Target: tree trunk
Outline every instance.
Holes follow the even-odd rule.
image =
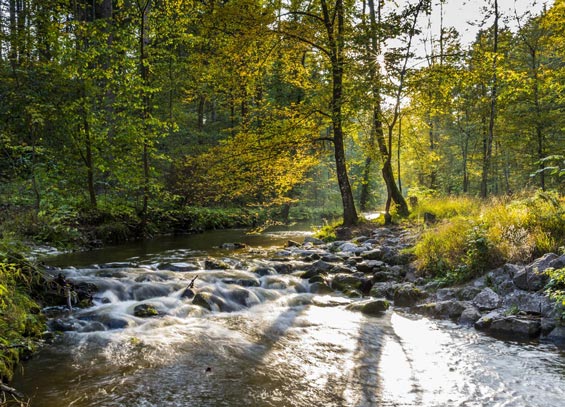
[[[492,151],[494,136],[494,126],[496,117],[497,99],[497,63],[498,41],[498,25],[499,19],[498,4],[498,0],[494,0],[494,5],[495,9],[494,16],[495,17],[493,31],[493,52],[494,54],[492,68],[491,96],[490,101],[490,109],[488,131],[484,143],[484,150],[483,163],[480,194],[482,198],[486,198],[488,195],[488,187],[492,157]]]
[[[327,5],[326,0],[321,0],[321,4],[331,52],[330,58],[332,73],[332,94],[331,105],[333,134],[334,154],[336,166],[336,173],[342,201],[343,209],[343,226],[352,226],[358,223],[358,217],[349,180],[347,171],[342,122],[343,88],[344,40],[344,9],[343,0],[336,0],[334,13],[337,18],[337,31],[334,25],[335,21],[330,15]]]

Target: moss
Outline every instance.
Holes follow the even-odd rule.
[[[45,327],[45,322],[38,305],[32,298],[32,288],[40,277],[38,271],[31,265],[20,260],[20,256],[0,251],[0,378],[10,380],[16,365],[24,354],[31,352],[35,347],[35,340],[40,337]]]

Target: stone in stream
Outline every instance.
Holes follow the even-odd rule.
[[[363,276],[347,274],[337,274],[333,276],[331,283],[331,287],[336,290],[344,292],[349,289],[361,289],[365,280]]]
[[[158,266],[159,270],[167,270],[179,272],[187,272],[199,270],[200,268],[199,266],[191,263],[181,262],[176,262],[174,263],[167,263],[161,264]]]
[[[558,325],[547,335],[547,338],[558,344],[563,345],[565,345],[565,326]]]
[[[140,304],[136,306],[135,305],[133,312],[134,316],[144,318],[150,317],[157,316],[160,314],[156,307],[152,304]]]
[[[444,301],[440,301],[435,303],[429,303],[417,306],[411,309],[417,312],[422,314],[431,316],[435,318],[443,318],[458,319],[461,315],[468,305],[463,302],[455,300],[448,300]]]
[[[311,236],[307,236],[304,240],[304,243],[311,243],[314,245],[322,245],[326,243],[322,240]]]
[[[366,260],[375,260],[382,261],[384,256],[384,252],[383,252],[382,248],[378,248],[365,252],[361,254],[361,257]]]
[[[212,311],[216,308],[223,312],[228,312],[236,310],[227,304],[225,300],[218,296],[211,293],[205,292],[198,292],[194,297],[191,304],[197,305],[208,310]]]
[[[204,263],[204,268],[207,270],[226,270],[231,268],[231,266],[226,262],[218,259],[208,258],[207,258]]]
[[[274,267],[262,266],[258,266],[248,270],[251,272],[259,276],[274,275],[278,273]]]
[[[334,292],[335,291],[324,282],[322,281],[318,281],[320,282],[313,282],[310,286],[310,291],[311,293],[320,294],[330,294]]]
[[[459,323],[463,325],[473,325],[481,318],[481,314],[475,307],[471,306],[470,306],[466,308],[465,308],[461,314],[459,319]]]
[[[359,311],[365,314],[370,315],[376,316],[380,315],[390,308],[390,302],[385,299],[370,299],[372,300],[367,300],[356,302],[349,304],[346,308],[353,311]]]
[[[355,267],[356,267],[358,271],[365,273],[372,273],[384,270],[388,267],[387,266],[383,261],[377,260],[366,260],[364,261],[356,264]]]
[[[426,292],[415,286],[411,283],[403,283],[401,284],[396,284],[394,287],[393,301],[396,306],[412,306],[414,305],[428,296]]]
[[[221,250],[222,249],[233,250],[243,249],[247,247],[248,246],[244,243],[239,242],[236,242],[232,243],[224,243],[220,245]]]
[[[382,298],[386,298],[392,300],[394,296],[394,287],[396,284],[392,282],[376,282],[371,288],[369,294],[371,297]]]

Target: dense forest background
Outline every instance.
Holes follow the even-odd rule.
[[[257,222],[253,210],[269,208],[281,218],[309,216],[314,212],[343,214],[345,224],[355,224],[359,211],[384,208],[391,213],[408,213],[408,197],[435,194],[465,194],[483,197],[512,194],[525,188],[564,191],[565,119],[565,0],[548,3],[540,14],[503,15],[497,0],[482,1],[478,35],[469,46],[444,17],[438,32],[426,28],[431,8],[442,8],[443,2],[411,1],[397,7],[394,2],[375,0],[260,1],[254,0],[1,0],[0,5],[0,195],[2,229],[37,235],[70,231],[78,216],[95,223],[107,218],[138,219],[141,232],[158,219],[195,208],[247,208],[238,221]],[[119,231],[107,229],[101,234],[119,235]]]

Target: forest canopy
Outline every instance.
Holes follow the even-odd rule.
[[[216,207],[287,207],[291,205],[341,211],[345,224],[356,224],[359,211],[381,208],[407,215],[407,197],[425,194],[467,194],[485,197],[513,193],[526,187],[564,191],[565,169],[565,0],[546,4],[539,14],[503,14],[497,0],[484,1],[478,32],[472,44],[465,44],[444,15],[439,30],[424,29],[432,11],[443,7],[444,1],[410,0],[395,8],[393,2],[376,0],[303,2],[240,0],[219,1],[167,0],[1,0],[0,5],[0,203],[4,209],[36,214],[99,210],[135,212],[143,221],[155,208]]]

